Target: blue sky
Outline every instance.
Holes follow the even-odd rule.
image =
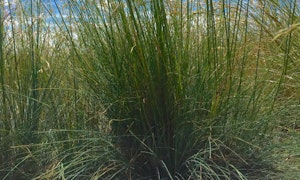
[[[13,15],[13,13],[10,13],[8,9],[8,4],[12,4],[11,5],[12,12],[16,7],[15,3],[16,4],[18,2],[22,2],[23,6],[29,10],[30,8],[31,3],[32,1],[34,7],[38,2],[43,3],[43,4],[47,9],[52,11],[52,16],[54,16],[59,17],[58,8],[57,10],[56,4],[59,6],[63,6],[61,5],[66,4],[70,1],[71,2],[75,2],[76,0],[0,0],[1,1],[3,1],[5,5],[5,9],[4,16],[6,16],[10,14]],[[61,8],[64,17],[66,17],[69,15],[68,10],[66,5],[64,8]],[[280,0],[278,1],[282,3],[281,5],[283,6],[285,5],[286,6],[293,2],[292,0],[288,0],[284,1]],[[245,4],[248,1],[250,1],[255,4],[255,2],[258,0],[243,0]],[[237,0],[225,0],[225,2],[229,2],[230,1],[232,3],[237,2]],[[300,5],[300,0],[297,0],[298,6]],[[44,13],[47,17],[48,12],[44,12]],[[47,18],[49,19],[45,21],[51,21],[51,18]],[[221,2],[221,0],[214,0],[212,1],[217,1]],[[181,0],[184,2],[187,0]],[[195,2],[200,0],[194,0]],[[101,1],[106,1],[104,0],[98,0]],[[191,3],[191,7],[193,4],[194,3]],[[268,0],[264,0],[267,2],[268,2]],[[34,13],[37,13],[35,10]],[[201,1],[204,2],[204,0]],[[176,1],[178,0],[173,0]],[[170,1],[172,0],[168,0]]]

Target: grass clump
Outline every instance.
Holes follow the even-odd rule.
[[[79,31],[85,46],[94,57],[85,58],[79,55],[79,63],[83,65],[83,76],[89,80],[89,85],[99,97],[106,110],[106,114],[112,126],[112,134],[118,136],[115,143],[129,163],[131,169],[127,175],[134,178],[148,177],[175,178],[186,178],[190,176],[190,170],[200,169],[204,165],[206,170],[200,175],[206,178],[223,176],[228,179],[233,176],[244,177],[238,169],[239,165],[247,162],[247,154],[253,153],[259,139],[257,134],[267,132],[270,127],[268,122],[261,119],[263,115],[261,108],[267,114],[268,110],[267,103],[272,104],[276,85],[267,82],[262,79],[270,75],[266,67],[261,64],[262,59],[259,55],[261,50],[253,50],[254,44],[248,43],[251,39],[251,26],[249,2],[238,1],[230,5],[223,3],[219,4],[208,0],[202,4],[193,1],[177,2],[157,1],[153,2],[133,1],[108,2],[95,4],[83,1],[71,4],[72,11],[78,18],[77,23],[81,27]],[[187,165],[189,160],[194,163],[191,167]],[[263,43],[258,39],[258,43]]]
[[[295,107],[294,97],[298,97],[297,50],[298,42],[293,39],[298,37],[297,15],[299,10],[296,1],[281,3],[274,1],[196,1],[192,0],[180,1],[159,0],[155,1],[132,0],[106,1],[79,1],[54,2],[48,4],[43,1],[31,2],[27,4],[20,1],[2,4],[2,12],[9,11],[10,15],[6,18],[1,14],[2,23],[0,36],[1,46],[0,57],[2,121],[0,125],[1,151],[1,167],[0,175],[8,179],[19,177],[41,179],[180,179],[247,179],[260,173],[265,173],[268,167],[261,151],[275,127],[279,117],[286,113],[283,107]],[[17,31],[14,22],[23,22]],[[291,116],[295,130],[297,121]],[[9,159],[7,154],[13,155]]]

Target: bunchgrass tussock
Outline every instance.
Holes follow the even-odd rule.
[[[244,179],[252,178],[256,174],[266,173],[269,167],[261,153],[274,130],[278,129],[277,125],[295,129],[299,127],[297,119],[287,108],[297,114],[299,94],[299,54],[297,50],[299,46],[299,6],[296,1],[252,1],[238,0],[234,1],[194,0],[175,1],[167,0],[148,1],[144,0],[94,1],[83,0],[71,1],[17,1],[1,1],[0,24],[0,177],[7,179],[23,178],[28,179]],[[292,120],[283,122],[284,117]]]

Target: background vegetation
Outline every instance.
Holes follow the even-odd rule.
[[[190,179],[248,179],[260,177],[275,178],[299,177],[295,172],[299,169],[299,84],[299,3],[295,0],[287,1],[241,0],[231,1],[195,0],[175,1],[168,0],[146,1],[142,0],[96,1],[47,1],[1,1],[0,26],[0,145],[0,178],[5,179]],[[295,169],[294,174],[283,174],[289,164]]]

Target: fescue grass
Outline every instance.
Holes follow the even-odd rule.
[[[299,19],[299,6],[296,1],[279,2],[275,1],[214,1],[210,0],[196,1],[191,0],[179,1],[160,0],[154,1],[132,0],[116,1],[55,1],[49,4],[45,1],[14,1],[1,4],[0,53],[1,99],[0,131],[1,155],[0,177],[7,179],[21,178],[26,179],[246,179],[268,173],[269,165],[264,153],[269,149],[263,148],[272,136],[273,131],[278,129],[278,125],[295,129],[299,126],[297,116],[287,115],[286,106],[297,114],[299,94],[299,55],[298,51]]]

